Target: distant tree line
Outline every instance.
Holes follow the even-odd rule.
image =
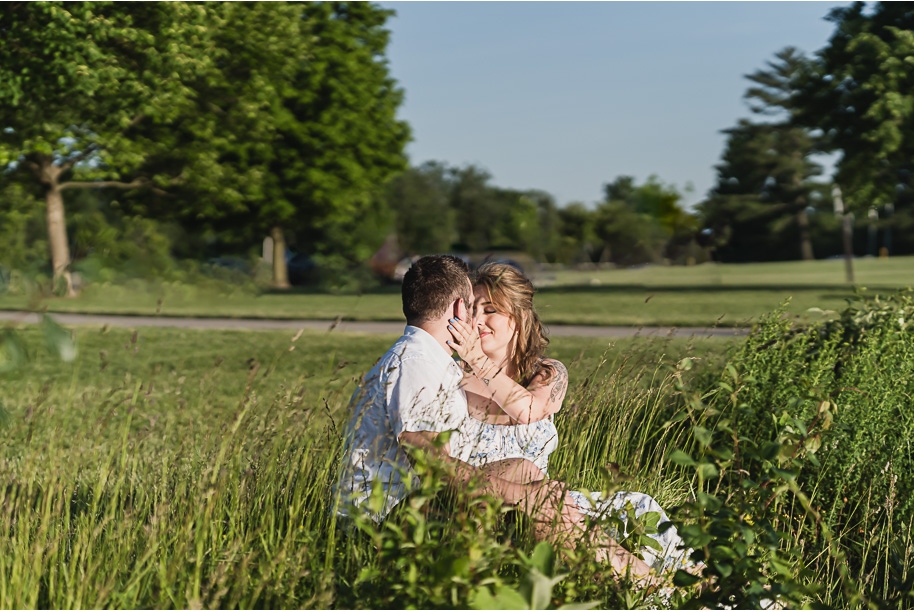
[[[559,208],[551,195],[543,191],[506,189],[492,185],[490,174],[474,165],[456,169],[440,162],[427,162],[394,177],[385,193],[386,204],[393,214],[393,227],[400,249],[409,254],[449,251],[484,253],[490,251],[522,251],[542,262],[569,264],[604,263],[623,265],[669,261],[685,263],[687,259],[701,257],[701,250],[695,242],[696,218],[682,208],[683,195],[674,187],[666,185],[653,176],[639,186],[631,176],[620,176],[604,186],[605,198],[593,207],[577,202]]]
[[[683,207],[683,193],[654,176],[639,184],[630,176],[617,176],[605,184],[601,202],[558,205],[548,192],[497,187],[484,168],[429,162],[410,167],[404,151],[410,127],[396,116],[404,95],[390,75],[386,58],[388,11],[366,2],[211,3],[11,2],[0,13],[0,267],[48,271],[61,293],[72,293],[70,271],[121,267],[140,275],[162,274],[179,258],[199,260],[226,254],[260,256],[264,236],[272,237],[273,285],[287,287],[290,254],[300,254],[330,279],[356,273],[392,235],[401,253],[517,251],[546,263],[621,265],[821,258],[842,252],[841,226],[852,227],[851,244],[857,254],[885,249],[894,254],[914,252],[914,47],[914,14],[905,3],[856,4],[830,12],[836,30],[826,46],[810,58],[788,47],[748,78],[751,84],[745,95],[752,115],[728,129],[715,187],[692,211]],[[815,155],[838,153],[835,177],[824,177]],[[833,212],[839,194],[845,213]]]

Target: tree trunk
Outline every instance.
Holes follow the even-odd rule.
[[[852,227],[853,219],[851,214],[846,212],[843,216],[842,225],[843,242],[845,262],[846,281],[850,284],[854,284],[853,257],[852,232]]]
[[[795,213],[800,236],[801,255],[803,260],[808,261],[815,260],[814,256],[810,233],[808,216],[804,208]]]
[[[53,274],[53,281],[55,289],[63,284],[67,297],[76,297],[69,268],[70,262],[70,255],[66,230],[63,197],[58,180],[61,169],[55,166],[50,158],[46,158],[40,166],[40,177],[45,186],[46,210]]]
[[[283,231],[280,226],[274,226],[271,231],[271,236],[273,240],[273,287],[277,289],[287,289],[291,287],[288,278],[288,270],[285,256],[286,252],[286,244]]]

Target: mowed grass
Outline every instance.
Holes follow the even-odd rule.
[[[388,572],[371,545],[334,535],[329,498],[350,396],[359,379],[395,338],[355,334],[180,330],[148,328],[134,330],[81,327],[74,331],[80,354],[73,363],[62,363],[48,351],[37,328],[18,329],[30,360],[15,372],[2,374],[4,416],[0,441],[0,533],[0,608],[383,607],[410,599],[380,599],[384,580],[371,592],[356,589],[366,568]],[[629,429],[653,430],[606,413],[599,420],[613,423],[613,432],[591,423],[595,389],[612,388],[602,394],[607,410],[629,415],[663,396],[654,391],[668,375],[665,365],[687,355],[717,363],[733,339],[635,338],[611,343],[596,338],[557,338],[549,353],[570,365],[571,385],[567,409],[557,422],[564,439],[556,459],[555,473],[577,483],[593,480],[596,467],[618,460],[644,488],[666,503],[683,494],[685,484],[664,479],[635,444],[631,453]],[[456,534],[476,533],[463,524],[453,523]]]
[[[575,324],[641,326],[747,326],[789,298],[789,312],[802,317],[819,318],[822,314],[808,309],[832,310],[842,308],[855,289],[844,282],[843,261],[828,261],[751,264],[707,264],[690,267],[653,266],[632,270],[540,272],[534,278],[540,289],[537,305],[546,324]],[[333,295],[308,291],[249,293],[219,284],[201,287],[172,283],[146,283],[137,281],[122,285],[88,285],[77,299],[30,299],[23,295],[0,295],[0,310],[46,309],[52,312],[67,312],[207,317],[403,321],[398,287],[392,286],[361,295]],[[854,260],[857,286],[880,292],[914,286],[914,257]]]

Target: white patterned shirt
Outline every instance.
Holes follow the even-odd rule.
[[[466,396],[461,384],[463,376],[462,370],[441,345],[427,332],[417,327],[407,325],[404,333],[365,376],[351,399],[352,412],[346,434],[340,476],[336,489],[341,501],[337,511],[343,515],[350,515],[353,509],[347,502],[364,508],[374,520],[380,522],[415,486],[415,477],[405,452],[397,442],[401,433],[425,431],[438,433],[458,429],[467,416]],[[383,504],[373,509],[366,507],[374,481],[378,483],[384,493]]]

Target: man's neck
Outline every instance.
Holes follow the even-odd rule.
[[[446,320],[442,320],[422,323],[414,326],[426,332],[433,337],[447,354],[450,355],[453,353],[453,349],[447,345],[447,341],[453,340],[453,337],[447,329],[448,324]]]

